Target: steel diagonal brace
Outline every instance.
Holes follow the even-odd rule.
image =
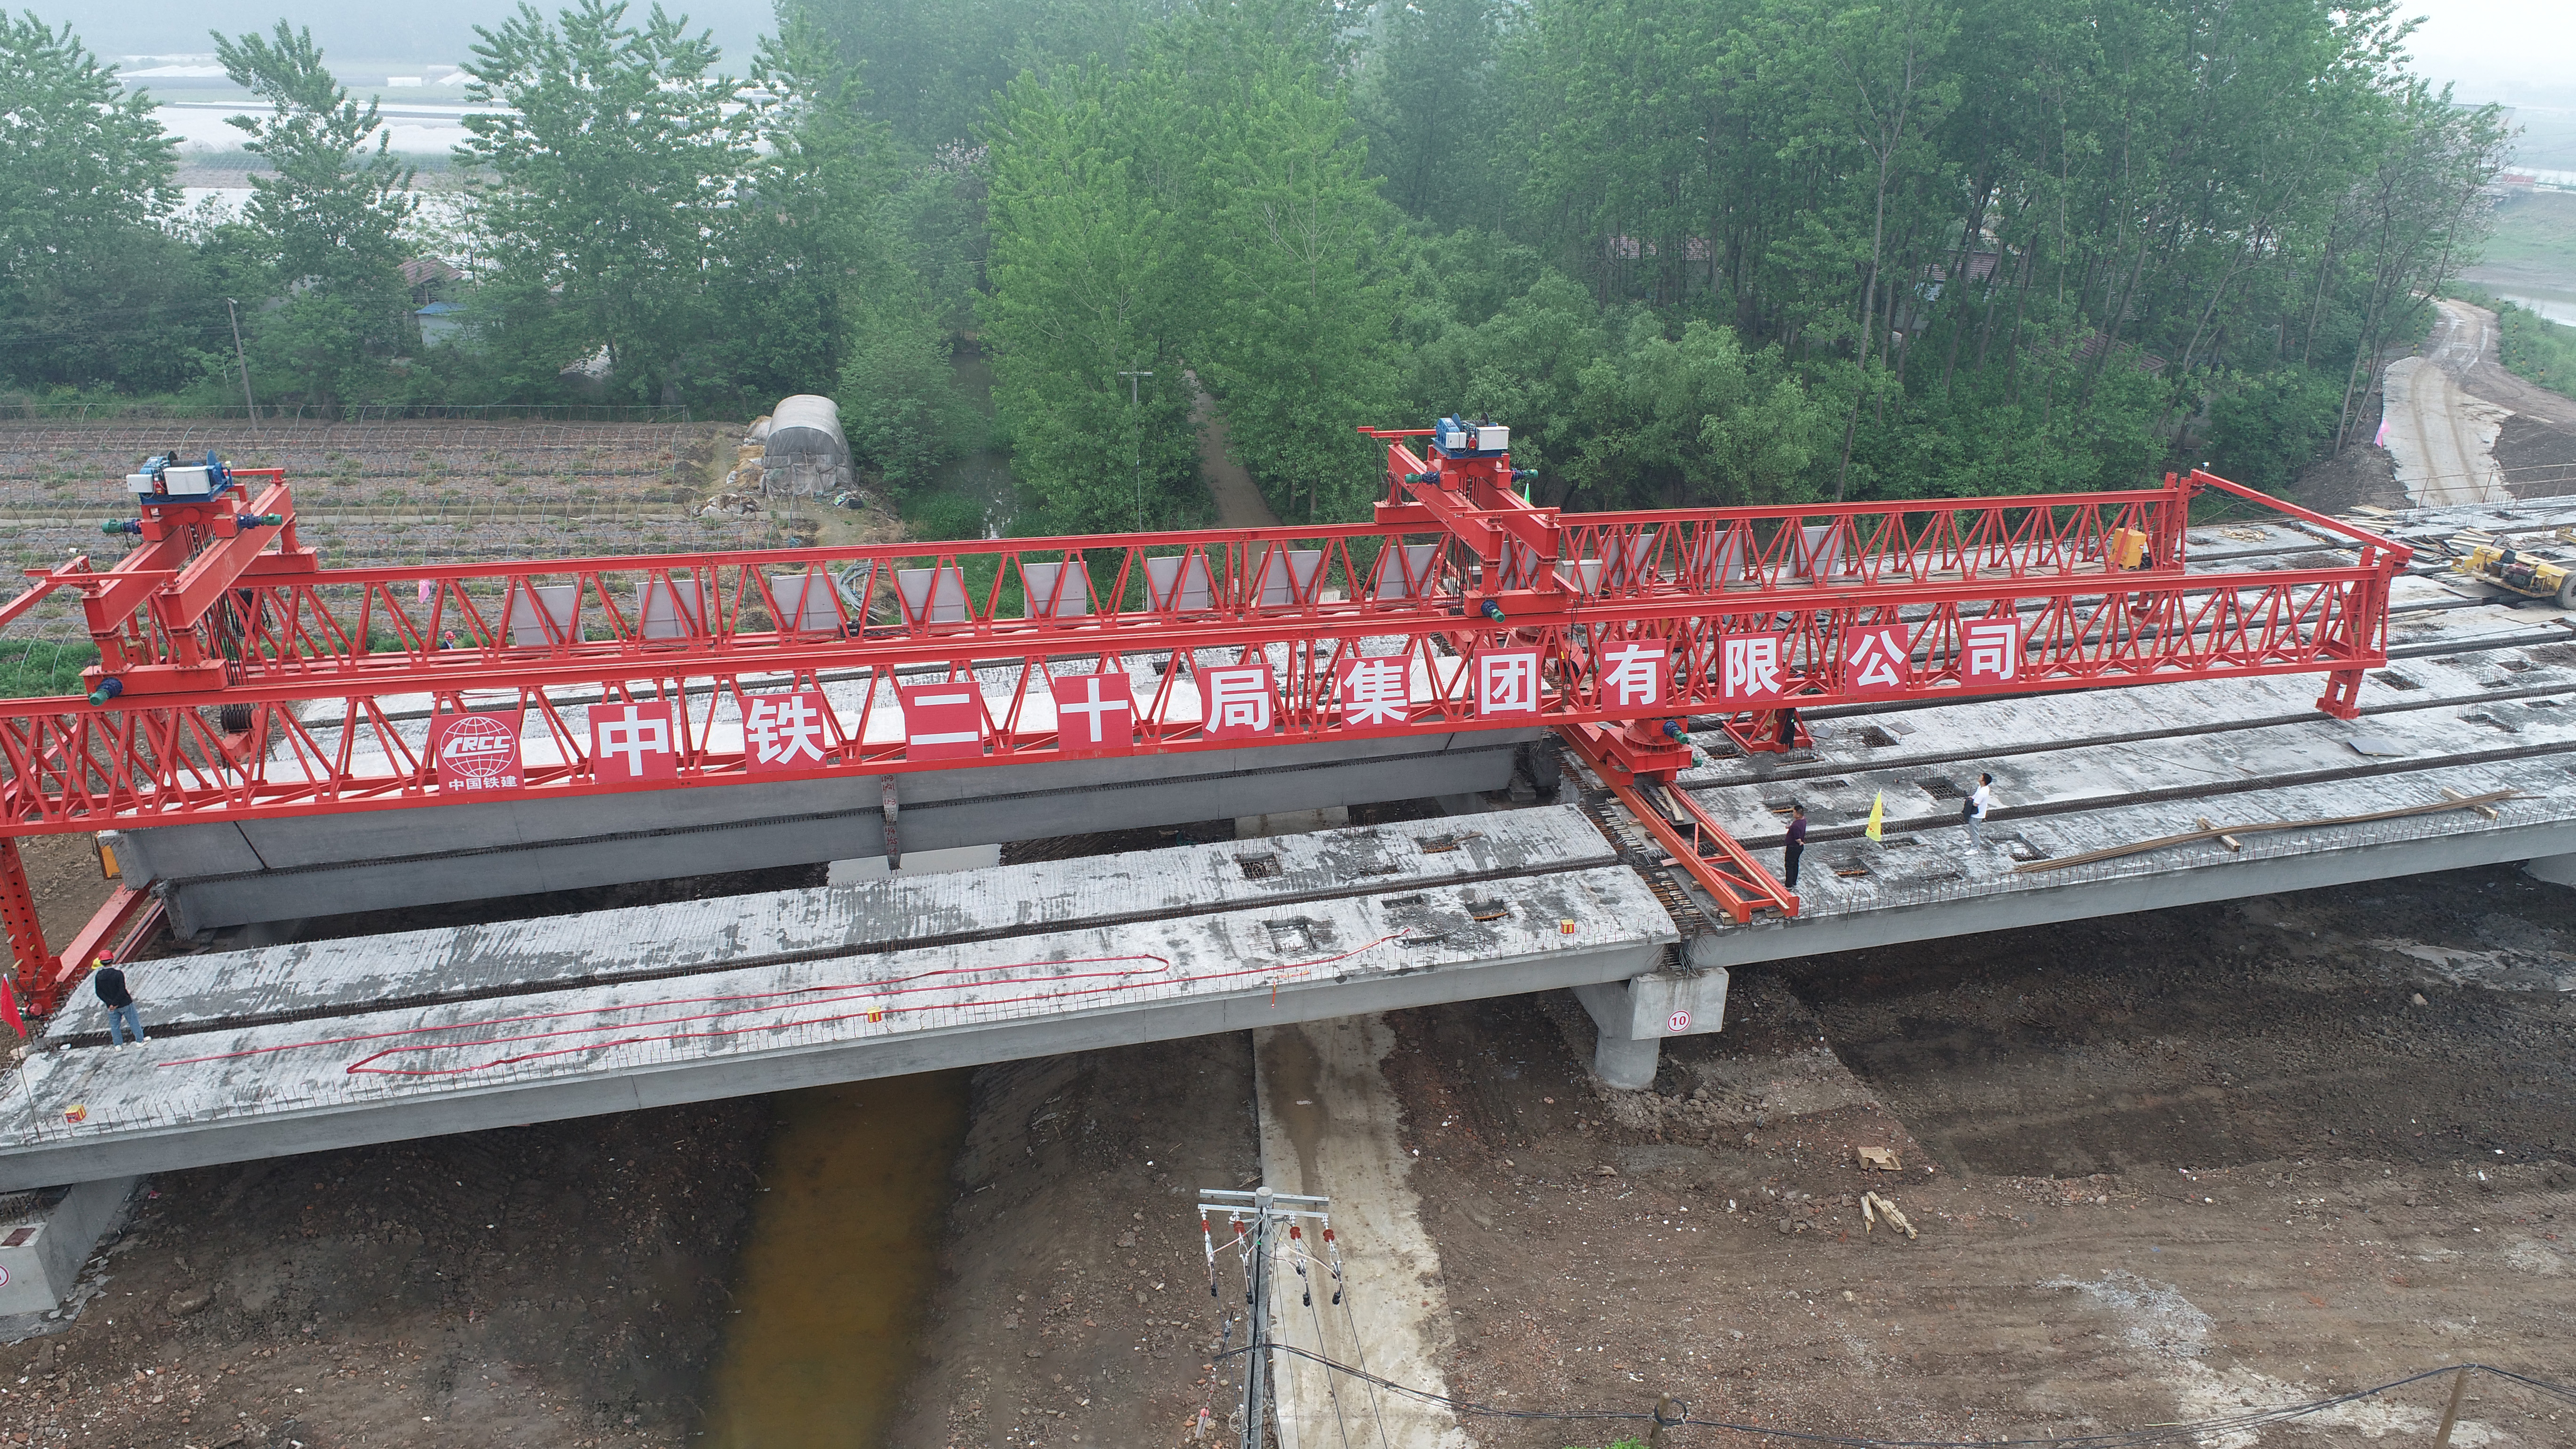
[[[1791,918],[1799,914],[1800,898],[1783,885],[1686,792],[1629,773],[1590,731],[1577,726],[1560,729],[1559,735],[1586,760],[1616,800],[1737,925],[1749,923],[1757,910],[1773,910]]]

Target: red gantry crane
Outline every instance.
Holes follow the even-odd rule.
[[[77,595],[100,653],[87,696],[0,701],[0,890],[22,998],[47,1011],[98,955],[138,938],[152,898],[125,890],[59,955],[36,926],[15,836],[592,794],[1500,728],[1554,728],[1731,919],[1797,911],[1799,901],[1670,781],[1692,759],[1684,722],[1713,715],[1746,751],[1803,745],[1797,711],[1821,706],[2325,671],[2321,710],[2349,719],[2363,671],[2384,663],[2388,587],[2408,548],[2197,470],[2154,489],[2027,497],[1570,514],[1523,499],[1503,428],[1451,418],[1431,429],[1385,431],[1387,495],[1364,524],[358,569],[329,569],[297,538],[291,493],[280,473],[156,459],[130,479],[141,516],[107,525],[141,542],[110,569],[72,558],[0,609],[1,628],[60,591]],[[2186,573],[2185,525],[2193,497],[2222,489],[2344,543],[2356,560],[2330,567]]]

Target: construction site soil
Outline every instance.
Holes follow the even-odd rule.
[[[154,1178],[127,1229],[88,1276],[96,1292],[68,1328],[0,1351],[0,1443],[233,1447],[678,1445],[687,1442],[705,1372],[721,1342],[730,1276],[765,1135],[765,1104],[748,1100],[199,1170]]]
[[[1725,1035],[1671,1045],[1655,1091],[1614,1095],[1592,1087],[1544,1013],[1521,1001],[1412,1015],[1396,1084],[1424,1153],[1419,1175],[1459,1331],[1451,1391],[1501,1408],[1645,1411],[1670,1392],[1703,1418],[1886,1439],[2027,1438],[2164,1424],[2304,1401],[2468,1359],[2576,1381],[2576,1287],[2563,1228],[2576,1205],[2569,1027],[2576,1024],[2576,896],[2501,868],[1893,948],[1739,974]],[[2390,1432],[2429,1441],[2446,1385],[2430,1383],[2227,1442],[2342,1445]],[[2457,1444],[2568,1443],[2565,1408],[2488,1381],[2471,1385]],[[1477,1443],[1519,1449],[1583,1441],[1576,1425],[1477,1420]],[[1857,1201],[1870,1190],[1895,1201],[1921,1236],[1866,1229]],[[1901,1171],[1865,1167],[1861,1147],[1892,1148]],[[1720,1443],[1719,1430],[1676,1430],[1666,1444]]]
[[[2563,1234],[2575,1205],[2576,895],[2500,868],[1908,946],[1738,973],[1724,1034],[1672,1042],[1652,1091],[1614,1094],[1592,1084],[1580,1010],[1552,995],[1400,1014],[1388,1067],[1454,1324],[1448,1391],[1500,1410],[1647,1412],[1667,1392],[1701,1418],[1889,1439],[1975,1439],[2097,1432],[2288,1404],[2467,1359],[2576,1381],[2576,1280]],[[7,1442],[176,1445],[685,1444],[699,1424],[771,1111],[748,1101],[204,1170],[158,1178],[69,1328],[1,1350],[0,1431]],[[912,1383],[887,1444],[900,1447],[1190,1444],[1203,1405],[1223,1424],[1236,1375],[1213,1355],[1231,1298],[1210,1298],[1194,1194],[1258,1177],[1248,1041],[1236,1035],[986,1068],[976,1074]],[[2429,1441],[2445,1388],[2430,1382],[2224,1442],[2284,1446]],[[2566,1410],[2491,1379],[2471,1384],[2456,1445],[2567,1443]],[[1647,1426],[1471,1416],[1471,1442],[1500,1449],[1604,1443]],[[1860,1193],[1891,1199],[1921,1236],[1863,1229]],[[1666,1446],[1733,1442],[1724,1430],[1679,1428]],[[1891,1149],[1900,1171],[1864,1168],[1860,1147]]]
[[[2499,869],[1927,944],[1739,974],[1725,1034],[1673,1042],[1652,1092],[1609,1093],[1587,1075],[1580,1012],[1550,996],[1401,1013],[1389,1064],[1456,1331],[1449,1392],[1499,1410],[1648,1412],[1668,1392],[1703,1417],[1789,1430],[1906,1439],[1985,1439],[2102,1432],[2303,1402],[2466,1359],[2576,1380],[2576,1291],[2561,1225],[2576,1202],[2569,1095],[2576,896]],[[1187,1444],[1202,1404],[1223,1424],[1236,1376],[1209,1370],[1229,1299],[1209,1298],[1191,1190],[1250,1181],[1254,1147],[1243,1040],[1226,1038],[994,1069],[980,1075],[923,1362],[898,1446]],[[2447,1386],[2430,1382],[2224,1442],[2294,1446],[2433,1432]],[[2454,1444],[2566,1443],[2564,1408],[2485,1380],[2470,1385]],[[1506,1449],[1608,1442],[1623,1426],[1472,1416],[1471,1442]],[[1920,1237],[1863,1226],[1859,1195],[1894,1201]],[[1680,1428],[1666,1446],[1734,1442],[1724,1430]],[[1892,1149],[1898,1172],[1863,1166],[1861,1147]]]

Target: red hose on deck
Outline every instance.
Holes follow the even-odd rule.
[[[717,1005],[722,1009],[651,1021],[582,1026],[471,1041],[389,1045],[346,1066],[345,1074],[421,1076],[453,1075],[625,1045],[705,1039],[842,1022],[862,1016],[881,1019],[903,1008],[881,1004],[829,1015],[692,1031],[651,1032],[511,1055],[453,1067],[400,1068],[375,1064],[398,1055],[474,1047],[492,1047],[660,1027],[683,1027],[751,1011],[865,1000],[879,1002],[928,991],[954,989],[955,984],[935,978],[986,975],[1037,966],[1097,965],[1118,962],[1155,962],[1153,969],[1075,972],[1021,979],[1029,984],[1150,976],[1170,980],[1171,960],[1155,953],[927,970],[874,983],[800,987],[760,993],[655,999],[586,1011],[556,1011],[309,1040],[174,1060],[156,1065],[171,1067],[435,1033],[531,1025],[610,1011],[645,1011],[673,1007]],[[1347,951],[1309,961],[1258,966],[1179,979],[1206,982],[1303,971],[1346,959],[1399,938],[1391,933]],[[1002,1006],[1026,1002],[1059,1002],[1127,990],[1140,983],[1124,978],[1109,984],[959,1003],[960,1007]],[[791,1003],[778,998],[807,998]]]

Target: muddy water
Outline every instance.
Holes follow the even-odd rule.
[[[737,1265],[732,1329],[713,1376],[704,1443],[718,1449],[879,1449],[915,1364],[918,1333],[930,1291],[951,1166],[966,1131],[968,1072],[960,1070],[783,1094],[751,1232]]]

